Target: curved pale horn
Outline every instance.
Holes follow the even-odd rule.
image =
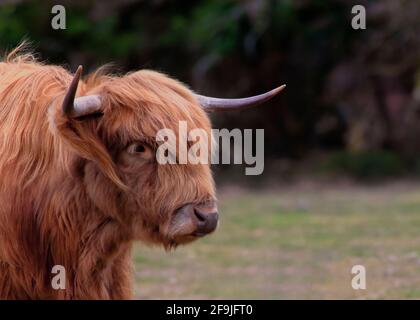
[[[272,98],[284,89],[287,85],[282,85],[268,92],[258,95],[250,97],[245,98],[233,99],[226,99],[209,97],[200,95],[196,95],[197,99],[205,111],[222,111],[237,110],[249,108],[256,106]]]
[[[79,66],[74,76],[67,92],[64,98],[63,103],[62,109],[64,113],[68,116],[72,118],[76,118],[99,113],[101,112],[101,98],[97,95],[81,96],[83,97],[75,98],[77,90],[79,81],[83,70],[83,66]]]

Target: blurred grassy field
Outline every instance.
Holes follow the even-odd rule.
[[[221,222],[215,234],[187,246],[179,248],[173,252],[166,252],[160,248],[149,248],[137,243],[134,257],[135,261],[136,297],[142,299],[306,299],[409,298],[420,299],[420,185],[413,183],[390,183],[381,186],[327,185],[302,183],[283,188],[269,190],[245,191],[226,188],[219,190]],[[367,289],[356,291],[351,288],[351,267],[356,264],[365,265],[367,273]]]

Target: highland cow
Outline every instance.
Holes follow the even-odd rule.
[[[37,61],[32,54],[22,53],[16,48],[0,65],[0,299],[126,299],[132,297],[131,278],[131,246],[136,239],[170,248],[190,242],[215,230],[218,220],[215,190],[209,165],[160,165],[155,161],[156,132],[163,128],[170,128],[177,132],[178,121],[186,121],[189,128],[201,128],[210,133],[211,127],[206,111],[227,110],[253,106],[272,97],[280,91],[283,87],[255,97],[226,100],[196,95],[179,82],[157,72],[142,70],[122,76],[111,76],[99,70],[81,81],[81,66],[73,76],[61,66],[45,65]],[[51,285],[51,270],[57,264],[66,269],[65,290],[55,290]]]

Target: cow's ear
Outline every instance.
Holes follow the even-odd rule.
[[[102,103],[100,95],[91,95],[79,97],[75,98],[79,82],[83,71],[83,67],[79,66],[74,76],[66,93],[63,101],[62,110],[64,114],[71,118],[81,118],[93,115],[102,115]]]

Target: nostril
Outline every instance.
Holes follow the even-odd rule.
[[[205,214],[203,213],[202,213],[196,209],[194,209],[194,213],[197,218],[199,222],[204,223],[205,223],[207,219]]]
[[[194,210],[194,214],[196,218],[196,228],[195,235],[202,236],[207,234],[210,233],[216,229],[218,222],[218,215],[217,211],[213,212],[203,212],[200,210],[195,208]]]

